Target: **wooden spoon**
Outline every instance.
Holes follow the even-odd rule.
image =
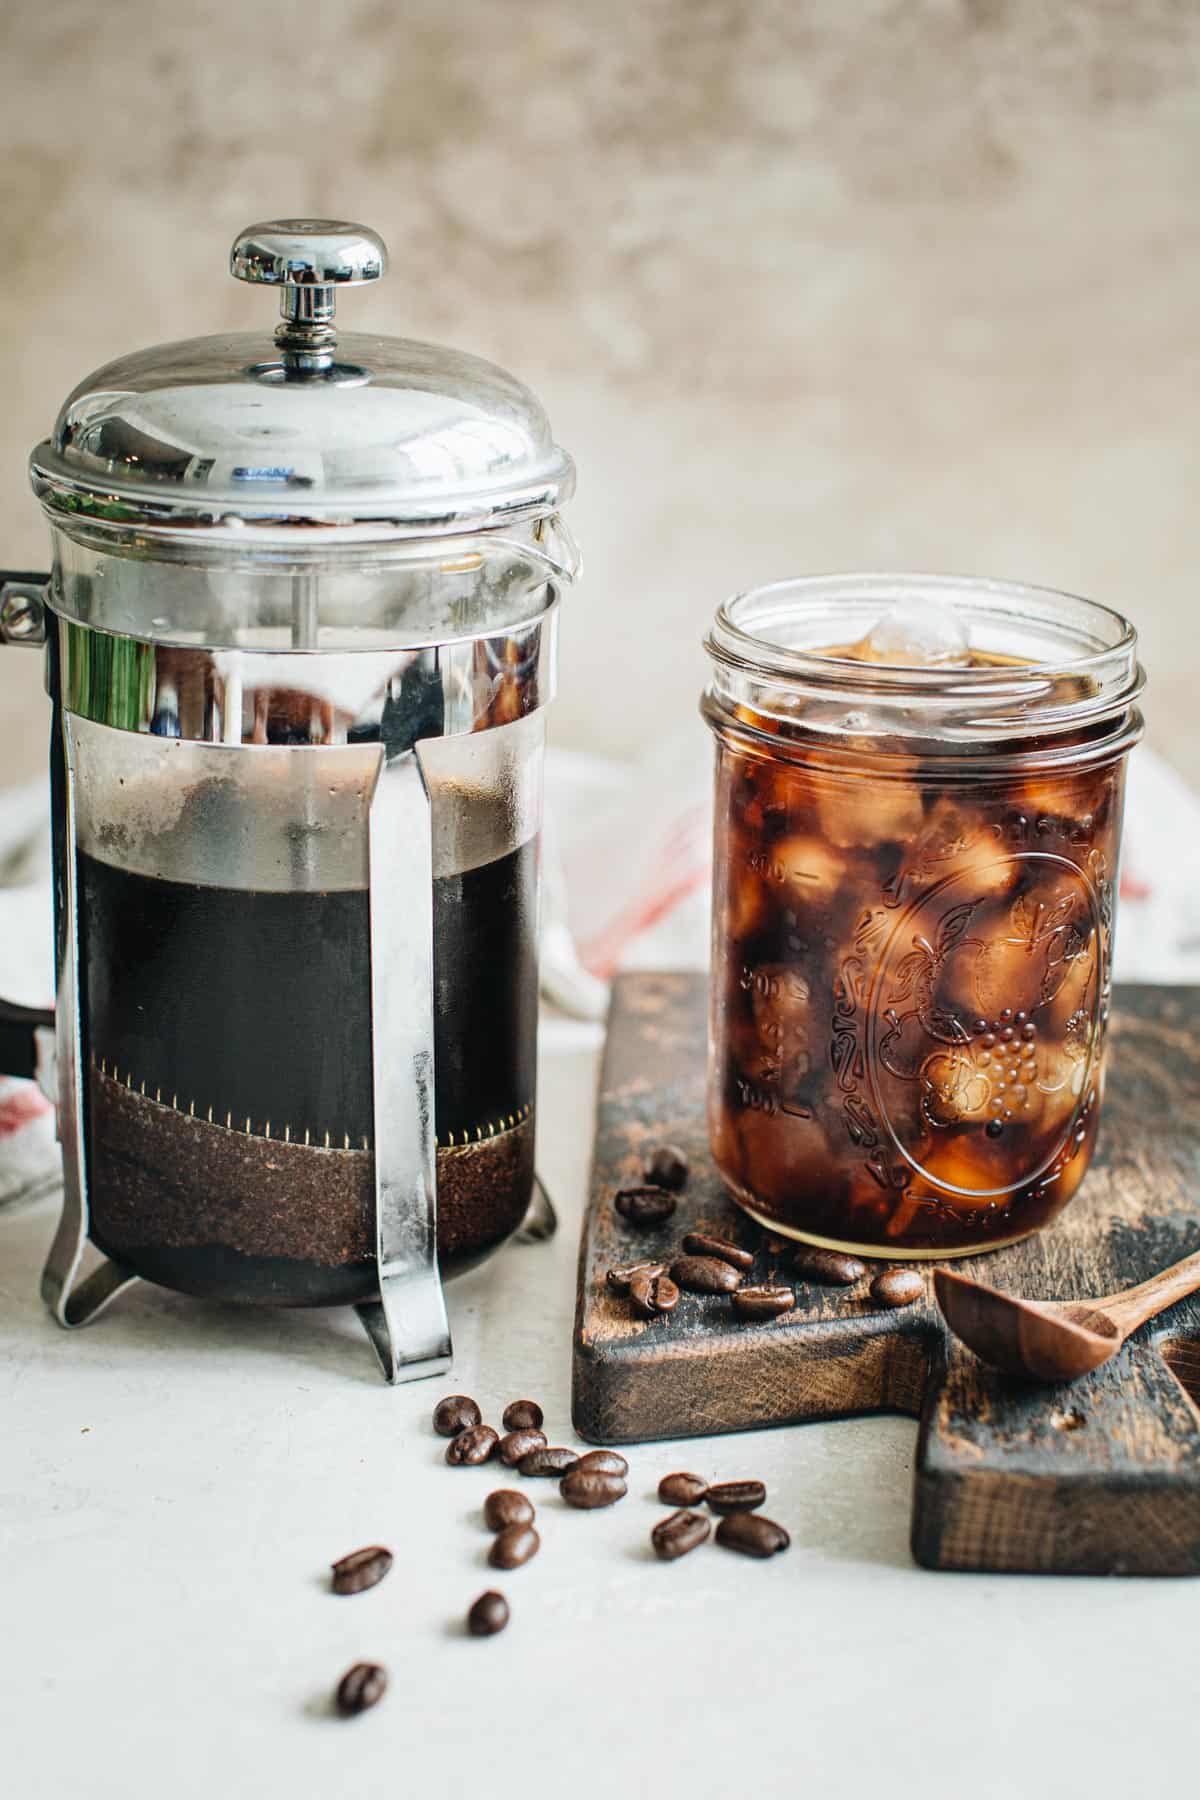
[[[1110,1359],[1137,1327],[1178,1300],[1200,1289],[1200,1256],[1198,1252],[1138,1285],[1108,1297],[1067,1302],[1038,1302],[1016,1297],[944,1268],[935,1270],[934,1285],[938,1303],[949,1327],[982,1361],[1016,1376],[1044,1382],[1072,1381]]]

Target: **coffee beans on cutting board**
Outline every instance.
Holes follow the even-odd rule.
[[[711,1256],[683,1255],[676,1258],[670,1266],[670,1276],[678,1286],[694,1293],[707,1295],[728,1294],[741,1284],[741,1272],[727,1262]]]
[[[642,1228],[661,1223],[672,1216],[676,1209],[677,1201],[674,1194],[660,1187],[649,1186],[619,1190],[614,1197],[614,1206],[619,1216],[629,1225]]]
[[[870,1284],[869,1296],[877,1304],[892,1309],[898,1309],[914,1304],[924,1296],[924,1281],[918,1272],[912,1269],[897,1268],[885,1271],[877,1275]]]
[[[676,1146],[666,1144],[657,1147],[647,1160],[644,1171],[647,1182],[665,1189],[675,1191],[682,1190],[686,1184],[689,1173],[689,1164],[686,1154]]]
[[[690,1255],[715,1258],[727,1262],[744,1273],[753,1268],[755,1258],[753,1253],[720,1238],[705,1233],[692,1231],[686,1234],[682,1241],[683,1250]]]
[[[837,1286],[852,1286],[866,1274],[866,1264],[855,1256],[814,1246],[801,1245],[793,1257],[793,1268],[802,1278],[819,1284]]]

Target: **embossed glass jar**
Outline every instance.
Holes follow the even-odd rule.
[[[997,1248],[1045,1226],[1073,1196],[1090,1162],[1101,1106],[1125,759],[1142,730],[1135,632],[1120,615],[1081,599],[1014,584],[942,577],[868,575],[797,580],[746,592],[720,608],[707,644],[714,668],[702,709],[717,738],[709,1109],[713,1157],[736,1200],[764,1225],[807,1241],[878,1256],[945,1257]],[[857,660],[849,653],[892,606],[935,600],[952,607],[967,627],[972,655],[966,666],[904,666]]]

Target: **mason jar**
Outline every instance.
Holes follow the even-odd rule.
[[[702,710],[717,739],[709,1099],[712,1154],[735,1200],[769,1229],[818,1245],[875,1257],[945,1258],[999,1248],[1046,1226],[1077,1192],[1093,1152],[1101,1112],[1126,755],[1142,733],[1135,631],[1123,617],[1088,600],[1007,582],[924,576],[857,575],[784,581],[741,594],[720,609],[707,642],[713,670]]]

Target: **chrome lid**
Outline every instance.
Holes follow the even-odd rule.
[[[45,510],[62,530],[104,539],[115,552],[122,537],[153,556],[155,537],[236,543],[242,555],[348,539],[369,542],[480,532],[553,516],[573,489],[573,462],[554,442],[544,410],[532,392],[507,372],[476,356],[423,342],[335,330],[336,290],[379,279],[387,269],[384,241],[361,226],[331,221],[283,220],[249,227],[233,244],[229,266],[237,279],[279,287],[282,319],[272,338],[264,332],[200,338],[154,347],[112,362],[84,380],[67,399],[51,435],[31,455],[31,480]]]

